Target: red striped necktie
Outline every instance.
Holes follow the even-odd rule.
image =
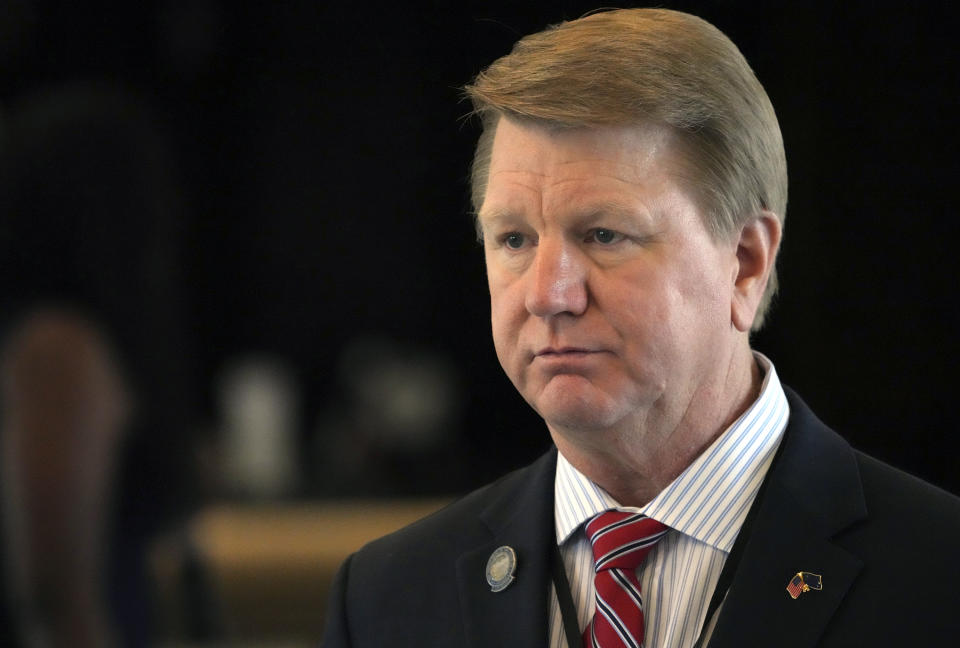
[[[610,510],[597,515],[586,524],[586,534],[592,545],[595,563],[596,610],[593,619],[584,632],[584,645],[588,648],[641,648],[644,638],[644,619],[640,585],[636,576],[636,570],[657,543],[670,530],[664,524],[640,514]]]

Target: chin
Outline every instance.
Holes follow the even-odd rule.
[[[609,418],[598,416],[596,412],[554,412],[549,416],[544,416],[544,419],[550,428],[581,432],[599,432],[608,429],[612,426],[612,422]]]
[[[574,430],[603,430],[615,427],[637,410],[635,404],[628,405],[621,399],[614,399],[607,394],[595,389],[552,389],[548,386],[536,398],[527,400],[546,422],[550,426]]]

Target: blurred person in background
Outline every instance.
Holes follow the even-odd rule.
[[[779,124],[766,93],[736,46],[715,27],[692,15],[667,10],[639,9],[596,13],[525,37],[466,88],[484,125],[474,160],[473,200],[485,254],[496,353],[513,385],[543,419],[556,446],[539,460],[405,529],[365,546],[345,562],[333,587],[324,644],[327,648],[390,646],[577,646],[604,647],[955,645],[958,570],[952,557],[960,540],[960,499],[856,451],[817,419],[796,393],[781,384],[772,360],[752,350],[750,334],[761,326],[776,287],[775,268],[787,203],[787,167]],[[832,358],[813,358],[829,373]]]
[[[30,315],[11,332],[0,355],[0,439],[3,538],[13,625],[23,646],[115,646],[117,638],[107,596],[105,558],[119,445],[131,412],[129,395],[114,352],[97,324],[76,314],[58,310],[41,310]]]
[[[110,364],[99,357],[108,346],[123,360],[125,389],[136,403],[121,440],[116,435],[122,421],[108,417],[113,397],[106,377],[91,410],[65,408],[56,418],[37,422],[63,447],[31,450],[27,460],[41,464],[42,452],[74,462],[73,469],[83,472],[116,466],[101,484],[87,483],[95,492],[78,491],[74,496],[97,502],[102,509],[71,511],[110,521],[84,540],[109,548],[100,578],[105,590],[104,614],[88,621],[98,628],[114,626],[117,641],[126,646],[146,646],[153,634],[147,549],[157,536],[181,526],[198,496],[194,481],[194,439],[187,434],[193,416],[192,355],[185,336],[178,250],[185,205],[178,179],[179,171],[161,122],[148,103],[118,83],[71,81],[32,90],[7,103],[2,125],[0,258],[5,262],[0,282],[0,332],[19,338],[24,360],[17,366],[21,376],[32,375],[31,358],[51,357],[73,372],[62,376],[77,385]],[[75,455],[68,452],[91,424],[84,416],[96,417],[99,449]],[[45,311],[43,304],[64,304],[86,314],[95,324],[81,324],[77,316],[29,315]],[[59,395],[18,391],[22,411],[37,411],[42,399]],[[34,488],[44,483],[39,472],[22,475]],[[46,588],[58,572],[54,570],[44,574]],[[109,344],[104,343],[101,331],[109,331]],[[112,480],[115,497],[106,497]],[[53,494],[42,502],[60,502]],[[71,352],[67,340],[79,343]],[[87,460],[103,463],[81,467]],[[21,535],[35,532],[24,526]]]

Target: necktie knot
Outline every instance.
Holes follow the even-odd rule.
[[[586,524],[586,534],[591,543],[597,572],[613,568],[628,570],[634,570],[642,563],[658,541],[664,537],[669,530],[667,526],[642,514],[611,510],[598,514]]]

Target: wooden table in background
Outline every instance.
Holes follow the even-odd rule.
[[[322,632],[329,587],[338,568],[346,557],[367,542],[427,515],[447,503],[449,499],[424,500],[353,500],[321,502],[301,505],[224,505],[201,511],[190,524],[188,538],[210,589],[225,639],[236,641],[300,640],[317,642]],[[178,574],[182,561],[168,543],[160,543],[152,557],[158,596],[158,609],[167,639],[174,638],[183,630],[177,609],[183,606],[183,584]]]

